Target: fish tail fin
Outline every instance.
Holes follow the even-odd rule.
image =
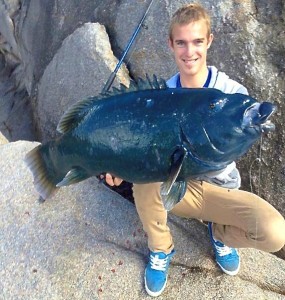
[[[50,168],[49,158],[46,153],[45,149],[49,145],[40,145],[27,153],[24,160],[28,167],[31,171],[33,175],[34,180],[34,184],[37,191],[40,194],[41,198],[45,200],[53,195],[58,189],[54,181],[54,177],[51,173]],[[45,155],[42,155],[44,151]]]

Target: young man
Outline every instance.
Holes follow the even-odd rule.
[[[285,242],[285,222],[283,217],[268,203],[254,194],[239,190],[240,182],[239,173],[233,162],[225,170],[213,177],[210,174],[196,180],[189,180],[185,196],[179,203],[175,205],[171,212],[181,217],[202,219],[209,222],[208,228],[211,242],[214,250],[217,264],[226,273],[230,275],[237,275],[240,265],[240,258],[235,247],[250,247],[269,252],[275,252],[282,248]],[[172,88],[178,87],[197,88],[216,88],[227,93],[242,93],[247,94],[246,88],[213,67],[208,67],[206,62],[207,56],[207,51],[210,47],[213,39],[210,29],[210,19],[203,7],[197,4],[188,4],[179,9],[173,16],[170,26],[169,35],[169,45],[174,55],[179,72],[167,81],[168,86]],[[137,211],[148,236],[149,260],[145,270],[145,287],[148,294],[152,296],[159,296],[166,286],[168,269],[171,259],[175,252],[171,233],[167,224],[167,212],[164,208],[160,195],[160,183],[151,183],[149,184],[134,184],[133,191]],[[118,184],[122,181],[116,177],[113,182],[111,174],[107,174],[106,181],[111,185]],[[258,230],[255,229],[258,223]]]

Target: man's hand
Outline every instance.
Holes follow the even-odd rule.
[[[104,175],[100,175],[100,178],[103,179],[105,178],[106,183],[111,186],[119,186],[122,182],[123,180],[121,178],[113,177],[111,174],[107,173]]]

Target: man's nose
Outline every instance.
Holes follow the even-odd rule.
[[[192,55],[193,57],[194,51],[193,45],[187,44],[186,45],[185,49],[187,56],[191,57]]]

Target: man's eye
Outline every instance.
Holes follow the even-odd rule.
[[[177,41],[176,44],[178,47],[182,47],[186,44],[182,41]]]

